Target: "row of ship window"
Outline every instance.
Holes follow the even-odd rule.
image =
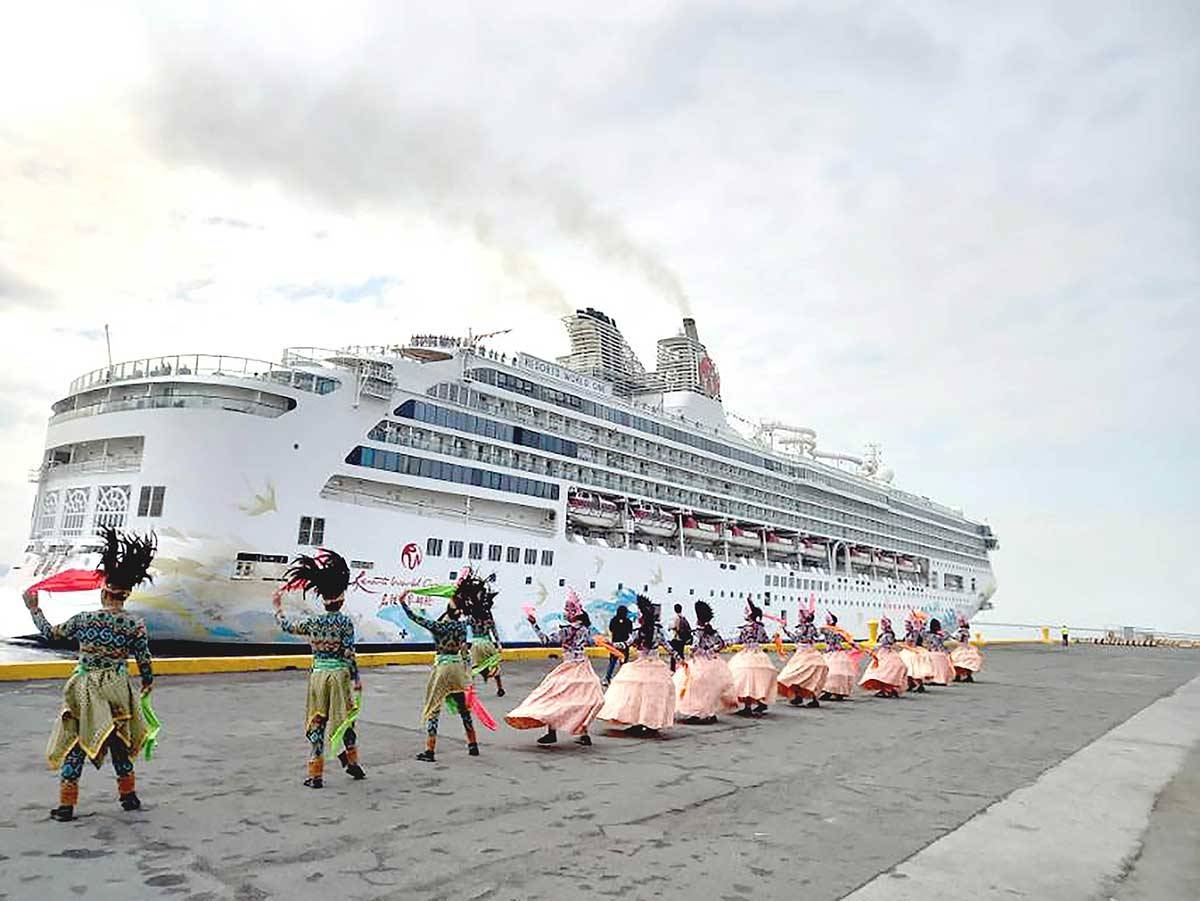
[[[104,485],[95,487],[85,486],[43,492],[39,502],[33,524],[33,538],[48,538],[52,536],[72,537],[106,528],[124,528],[129,520],[132,485]],[[162,516],[165,500],[165,486],[148,486],[140,486],[135,515],[144,518],[158,518]]]
[[[879,522],[880,528],[891,528],[918,542],[928,535],[946,543],[947,549],[971,552],[971,546],[957,543],[962,541],[960,534],[944,530],[949,526],[961,530],[963,523],[950,523],[943,517],[928,511],[919,511],[906,504],[898,504],[917,516],[927,516],[937,520],[944,525],[927,524],[928,529],[926,533],[900,525],[898,511],[892,513],[898,520],[896,524]],[[477,391],[473,391],[450,383],[442,383],[430,389],[430,394],[456,403],[487,408],[491,402],[504,406],[505,402]],[[872,516],[878,516],[880,512],[877,508],[859,501],[838,497],[827,510],[823,508],[819,511],[848,523],[856,520],[855,511]],[[433,408],[433,414],[426,411],[420,421],[431,422],[437,421],[452,428],[457,428],[449,417],[456,415],[453,411],[447,411],[427,403],[425,408]],[[477,427],[464,430],[490,437],[498,437],[492,433],[506,426],[482,417],[474,417]],[[716,470],[712,461],[691,454],[691,459],[684,461],[687,465],[728,478],[730,474]],[[673,459],[677,454],[673,448],[661,447],[655,448],[647,441],[647,453],[658,452],[660,460],[664,458]],[[757,482],[762,481],[764,477],[753,473],[736,473],[735,478]],[[632,462],[619,457],[612,465],[633,472],[635,467]],[[583,422],[574,422],[574,426],[595,432],[595,428]],[[579,446],[574,446],[570,456],[585,456]],[[804,503],[797,498],[798,507],[814,507],[813,512],[817,512],[814,505]],[[531,407],[530,409],[535,415],[544,412]],[[598,447],[605,447],[597,438],[593,438]],[[781,478],[789,474],[775,469]],[[618,433],[613,432],[614,438],[625,438]],[[586,456],[591,459],[597,455],[589,452]],[[659,468],[657,464],[649,464],[653,470]],[[849,509],[839,509],[839,504]],[[456,414],[461,417],[471,414]],[[532,443],[525,446],[540,446]],[[541,444],[541,449],[550,449]],[[389,437],[381,440],[394,440]]]
[[[530,478],[494,472],[474,467],[455,464],[361,446],[356,446],[344,460],[348,464],[501,491],[521,494],[551,500],[558,500],[560,496],[559,485]]]
[[[464,543],[460,540],[447,540],[431,537],[427,539],[426,550],[426,557],[442,557],[445,549],[445,557],[452,559],[462,559],[466,548],[466,558],[470,560],[483,561],[485,544],[481,542]],[[487,561],[497,563],[503,561],[512,564],[524,563],[529,566],[537,565],[539,561],[539,550],[534,548],[523,548],[492,544],[487,546]],[[554,550],[542,549],[540,553],[540,562],[542,566],[552,566],[554,562]]]

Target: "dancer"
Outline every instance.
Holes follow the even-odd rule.
[[[312,648],[313,662],[308,685],[304,732],[311,746],[304,785],[314,789],[323,788],[326,728],[333,723],[333,744],[342,746],[336,755],[345,772],[355,780],[365,779],[365,773],[359,763],[355,722],[357,718],[362,690],[355,650],[355,627],[353,621],[341,612],[350,575],[346,560],[332,550],[320,549],[316,557],[298,555],[284,575],[284,586],[273,593],[272,601],[279,629],[287,633],[307,637]],[[311,588],[321,597],[326,612],[298,620],[289,619],[282,610],[282,594],[299,588],[306,595]]]
[[[455,598],[457,603],[467,614],[471,628],[470,660],[472,672],[481,675],[485,682],[494,677],[497,697],[504,697],[506,693],[503,687],[501,671],[501,643],[493,613],[494,599],[498,594],[490,590],[486,582],[468,569],[461,576],[456,588]]]
[[[950,658],[955,670],[955,681],[974,682],[973,674],[983,669],[983,654],[970,643],[970,633],[969,622],[962,614],[958,614],[957,620],[958,626],[956,634],[957,645],[951,653]]]
[[[25,603],[37,628],[48,641],[73,640],[79,643],[78,666],[64,686],[62,706],[46,751],[49,766],[60,770],[60,804],[49,812],[52,819],[61,822],[72,821],[78,797],[78,784],[87,760],[99,768],[110,752],[122,809],[129,812],[142,807],[136,791],[134,763],[148,736],[143,709],[130,684],[125,661],[132,654],[140,675],[142,699],[149,695],[153,686],[153,668],[144,621],[123,609],[130,592],[144,581],[153,580],[147,572],[156,552],[155,535],[139,536],[106,528],[100,532],[104,545],[97,573],[102,574],[101,610],[78,613],[59,626],[51,625],[39,607],[37,585],[23,592]]]
[[[737,709],[738,702],[733,685],[733,676],[728,665],[719,655],[727,644],[712,625],[713,611],[708,603],[699,600],[694,606],[697,624],[691,635],[691,656],[687,663],[677,667],[673,678],[677,694],[676,713],[684,718],[681,722],[691,725],[704,725],[716,723],[718,713]]]
[[[587,731],[589,725],[604,705],[604,695],[599,679],[586,655],[586,649],[591,643],[591,621],[574,591],[569,589],[564,609],[566,623],[548,637],[542,630],[532,612],[527,618],[543,645],[558,644],[563,650],[563,660],[522,703],[505,717],[508,724],[516,729],[547,728],[546,734],[537,740],[540,745],[556,744],[559,730],[576,736],[579,744],[589,746],[593,743]]]
[[[430,632],[435,644],[435,658],[426,687],[426,694],[422,717],[426,730],[426,749],[415,756],[425,762],[434,762],[441,707],[447,701],[453,702],[462,720],[469,756],[479,756],[479,746],[466,694],[471,685],[471,674],[465,662],[468,654],[467,625],[462,619],[463,612],[456,601],[457,593],[449,598],[445,612],[435,621],[413,609],[408,602],[412,592],[405,592],[401,597],[401,604],[410,621]]]
[[[791,706],[820,707],[818,696],[827,680],[829,667],[823,655],[814,646],[820,639],[820,633],[814,624],[814,610],[801,608],[799,612],[800,623],[794,631],[783,625],[783,632],[796,643],[796,649],[777,677],[779,695],[789,699]],[[810,699],[805,705],[804,698]]]
[[[930,679],[931,683],[944,686],[949,684],[954,678],[955,670],[945,646],[946,635],[938,619],[933,618],[925,635],[925,639],[933,674]]]
[[[934,674],[927,651],[923,646],[923,634],[920,623],[922,615],[915,611],[911,611],[905,622],[905,641],[900,644],[898,652],[905,665],[907,673],[907,689],[919,693],[926,693],[925,682]]]
[[[747,599],[746,621],[739,629],[739,642],[743,646],[730,661],[729,666],[734,678],[734,689],[738,700],[745,706],[735,714],[741,716],[762,716],[776,699],[778,689],[777,680],[778,673],[761,646],[771,640],[762,622],[762,610],[751,601]]]
[[[617,607],[616,614],[609,622],[609,636],[612,642],[617,645],[623,645],[627,643],[633,631],[634,625],[626,605],[622,604]],[[610,652],[607,670],[602,685],[607,688],[620,665],[627,660],[628,654],[618,655]]]
[[[821,630],[827,649],[825,655],[828,671],[821,700],[829,700],[842,701],[850,697],[855,683],[859,677],[856,657],[861,655],[857,644],[849,634],[837,625],[839,619],[831,612],[827,612],[826,624]]]
[[[661,660],[657,651],[664,647],[673,658],[674,654],[662,631],[654,605],[644,596],[634,595],[639,613],[637,628],[628,643],[628,648],[637,651],[637,657],[620,668],[606,692],[603,706],[597,717],[626,727],[625,733],[631,735],[652,735],[674,723],[675,705],[675,688],[668,665]]]
[[[907,668],[895,649],[896,640],[890,619],[884,615],[879,622],[879,631],[875,647],[872,652],[872,664],[867,667],[858,684],[866,690],[876,691],[876,697],[889,698],[898,698],[907,685],[908,677]]]

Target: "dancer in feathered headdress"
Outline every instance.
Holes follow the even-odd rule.
[[[863,656],[863,652],[848,632],[838,626],[838,618],[828,610],[821,633],[827,648],[824,656],[828,666],[828,672],[821,700],[829,700],[842,701],[850,697],[855,683],[859,679],[858,660]]]
[[[77,614],[61,625],[52,626],[38,606],[39,590],[77,590],[88,585],[45,581],[26,590],[23,598],[39,631],[50,641],[73,640],[79,643],[79,664],[64,688],[62,709],[46,752],[49,765],[60,770],[60,800],[50,817],[59,821],[72,821],[85,759],[99,767],[110,752],[122,808],[129,812],[142,806],[135,790],[134,762],[149,735],[143,709],[129,682],[126,665],[127,657],[135,657],[141,680],[141,695],[148,696],[153,684],[152,663],[144,621],[123,609],[132,589],[151,578],[147,572],[157,550],[154,534],[143,536],[103,529],[104,548],[90,588],[100,587],[102,609]]]
[[[938,619],[932,618],[924,635],[925,643],[933,670],[933,674],[930,679],[930,683],[944,686],[949,684],[954,679],[955,671],[948,652],[945,646],[945,641],[948,636],[944,632]]]
[[[586,655],[586,649],[591,643],[591,621],[574,590],[569,589],[564,608],[565,623],[549,636],[542,631],[533,612],[526,617],[543,645],[558,644],[563,650],[563,662],[550,672],[520,705],[505,717],[507,723],[516,729],[546,728],[546,734],[537,740],[540,745],[555,744],[559,730],[578,736],[578,744],[591,745],[588,727],[604,705],[604,696],[600,681]]]
[[[655,605],[646,596],[634,595],[639,615],[636,629],[628,642],[614,645],[618,650],[637,650],[636,658],[622,666],[609,686],[598,718],[625,726],[627,735],[651,735],[674,723],[675,709],[675,689],[668,666],[659,658],[658,651],[662,647],[674,660],[674,653],[663,633]],[[618,599],[629,603],[628,595],[621,594]]]
[[[481,675],[485,681],[495,678],[497,697],[505,697],[501,672],[501,643],[493,612],[494,599],[498,594],[491,590],[488,583],[467,568],[461,575],[456,587],[455,600],[469,621],[472,635],[470,655],[472,672]]]
[[[920,693],[926,693],[926,683],[935,673],[927,650],[924,646],[924,633],[923,624],[926,614],[911,609],[905,621],[905,637],[899,648],[898,652],[906,667],[908,678],[908,690]]]
[[[958,644],[951,653],[951,661],[955,669],[955,681],[974,682],[974,674],[983,668],[984,657],[980,650],[970,643],[970,623],[964,614],[960,613],[956,616],[958,625],[955,638]]]
[[[822,636],[814,624],[815,612],[811,607],[799,609],[800,624],[794,630],[783,627],[785,634],[796,643],[796,650],[780,672],[777,680],[779,695],[790,699],[789,703],[794,706],[820,707],[819,696],[826,682],[829,666],[821,652],[815,646]]]
[[[904,663],[896,652],[896,638],[889,618],[883,615],[879,621],[879,631],[872,655],[872,663],[867,667],[858,684],[865,689],[875,691],[877,697],[898,698],[907,687],[908,673]]]
[[[673,678],[677,692],[676,713],[683,718],[681,722],[691,725],[708,725],[716,722],[718,713],[733,711],[739,706],[731,670],[720,654],[727,644],[712,624],[713,610],[706,601],[695,602],[696,625],[691,638],[691,655],[685,665],[677,667]]]
[[[776,699],[778,688],[778,672],[761,647],[771,640],[762,622],[763,612],[751,601],[747,600],[745,623],[740,627],[738,640],[742,647],[731,660],[729,665],[734,677],[734,686],[737,697],[744,707],[736,713],[741,716],[762,716]]]
[[[287,633],[307,637],[313,652],[313,663],[308,686],[304,732],[311,745],[304,785],[316,789],[322,788],[327,728],[332,724],[334,731],[330,741],[344,770],[355,780],[365,779],[365,774],[359,762],[355,724],[361,704],[361,685],[355,652],[355,629],[353,621],[341,611],[351,576],[346,561],[334,551],[320,549],[316,557],[298,556],[284,575],[284,586],[274,592],[272,600],[279,629]],[[306,595],[310,589],[320,596],[325,613],[298,619],[289,619],[282,610],[282,595],[297,588]]]

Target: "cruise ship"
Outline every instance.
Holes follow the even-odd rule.
[[[844,627],[865,636],[869,619],[920,609],[945,619],[985,608],[996,586],[988,555],[998,544],[990,528],[945,505],[897,489],[875,451],[861,457],[823,452],[812,429],[781,422],[749,423],[724,412],[718,370],[689,317],[678,335],[658,341],[655,369],[644,367],[610,316],[590,308],[565,318],[571,351],[554,362],[525,353],[499,354],[478,338],[419,334],[406,345],[286,349],[279,364],[222,355],[176,354],[108,365],[78,377],[51,410],[43,459],[29,477],[38,484],[28,544],[4,580],[13,603],[25,587],[62,569],[94,567],[98,561],[97,530],[105,525],[158,534],[155,580],[131,597],[130,608],[145,618],[153,639],[273,645],[293,640],[276,629],[270,598],[290,558],[326,546],[345,555],[354,574],[345,605],[364,644],[390,646],[428,642],[398,604],[406,588],[450,582],[468,565],[494,581],[500,635],[512,645],[534,641],[525,610],[553,620],[569,587],[577,592],[599,628],[607,624],[623,588],[647,594],[665,610],[704,599],[714,606],[719,627],[732,633],[750,599],[771,615],[794,621],[801,605],[834,611]],[[41,601],[53,621],[97,603],[94,594],[54,594]],[[316,605],[290,596],[294,609]]]

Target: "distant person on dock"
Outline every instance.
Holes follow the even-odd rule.
[[[415,592],[405,592],[401,597],[401,605],[410,621],[430,632],[435,644],[435,658],[426,687],[425,702],[422,715],[426,730],[426,749],[417,755],[417,760],[434,763],[441,708],[444,703],[452,702],[463,722],[469,756],[479,756],[478,741],[467,696],[468,691],[471,687],[471,675],[465,660],[469,659],[469,646],[466,623],[451,586],[446,611],[435,621],[410,607],[409,599]]]
[[[609,637],[614,644],[622,645],[628,642],[633,630],[634,624],[626,605],[620,604],[616,611],[616,615],[609,621]],[[603,682],[605,689],[610,684],[616,671],[628,657],[627,653],[624,657],[610,653],[608,667]]]
[[[720,653],[727,643],[712,625],[713,611],[708,602],[698,601],[695,605],[696,627],[691,638],[691,655],[687,663],[677,667],[673,680],[676,690],[676,714],[683,717],[682,722],[689,725],[710,725],[717,722],[717,714],[735,710],[739,705],[733,686],[733,676],[727,663],[721,658]]]
[[[957,645],[951,653],[951,661],[955,668],[955,681],[974,682],[973,674],[981,670],[983,665],[983,654],[970,643],[970,634],[969,621],[960,613],[958,619],[958,628],[956,634]]]
[[[484,681],[495,678],[497,697],[505,697],[501,673],[501,643],[493,612],[493,606],[496,593],[490,590],[487,583],[468,569],[459,580],[455,596],[457,602],[469,619],[472,634],[470,656],[472,673],[481,675]]]
[[[635,595],[639,615],[637,628],[628,642],[628,648],[637,651],[635,659],[622,666],[606,692],[604,704],[597,718],[625,726],[626,734],[639,736],[657,735],[659,730],[674,725],[676,689],[669,668],[658,655],[658,650],[663,647],[673,658],[674,652],[664,636],[655,607],[646,596]]]
[[[685,649],[692,639],[692,629],[691,625],[683,614],[683,607],[679,604],[674,604],[674,611],[675,615],[671,627],[672,638],[670,643],[675,652],[671,665],[671,671],[674,672],[676,659],[682,660]]]
[[[825,658],[815,646],[822,636],[814,623],[815,611],[801,608],[799,612],[799,624],[795,630],[789,630],[786,625],[782,626],[784,632],[796,645],[796,649],[777,677],[778,694],[788,699],[792,706],[820,707],[819,696],[827,680],[829,668]]]
[[[308,684],[304,732],[311,746],[304,785],[314,789],[322,789],[327,727],[333,725],[331,744],[340,747],[336,755],[346,773],[354,780],[364,780],[365,773],[359,763],[355,724],[361,704],[362,688],[356,659],[354,622],[341,611],[351,575],[346,562],[338,553],[321,548],[315,557],[299,555],[284,574],[284,585],[273,593],[272,602],[278,627],[285,633],[307,637],[313,651],[313,662]],[[311,588],[321,599],[325,613],[293,620],[283,612],[283,594],[299,588],[305,596]]]
[[[734,691],[743,706],[735,715],[761,717],[776,700],[778,691],[778,672],[761,646],[770,643],[770,638],[762,622],[763,612],[749,599],[745,611],[745,622],[739,629],[738,642],[743,646],[732,658],[729,665],[734,677]]]
[[[1069,648],[1069,635],[1068,628],[1065,624],[1061,628],[1061,632],[1062,648]]]
[[[879,630],[875,647],[872,651],[872,661],[863,674],[859,683],[864,689],[876,691],[876,697],[896,699],[907,688],[908,676],[907,668],[895,649],[896,640],[890,619],[884,615],[879,621]]]
[[[136,791],[134,762],[151,734],[142,708],[153,686],[153,670],[145,622],[124,610],[124,605],[132,590],[144,581],[152,580],[148,570],[156,551],[155,535],[139,536],[106,528],[100,532],[104,545],[97,572],[65,571],[24,591],[24,601],[38,630],[49,641],[73,640],[79,643],[78,666],[64,686],[61,706],[46,753],[49,766],[60,770],[60,805],[49,812],[52,819],[62,822],[74,820],[79,781],[87,760],[99,767],[109,753],[116,774],[120,806],[127,812],[142,807]],[[78,613],[59,626],[51,625],[39,607],[37,591],[70,591],[94,589],[100,587],[101,610]],[[125,661],[131,656],[135,659],[141,680],[140,700],[130,684]],[[68,586],[61,577],[80,576],[80,585]]]
[[[563,650],[563,661],[551,671],[520,705],[504,718],[512,728],[523,729],[545,727],[547,731],[536,743],[544,745],[557,743],[559,730],[575,736],[577,743],[586,746],[593,744],[587,729],[604,705],[604,692],[585,650],[591,645],[591,621],[574,590],[568,590],[564,611],[564,623],[551,635],[544,634],[532,612],[526,617],[543,645],[557,644]]]

